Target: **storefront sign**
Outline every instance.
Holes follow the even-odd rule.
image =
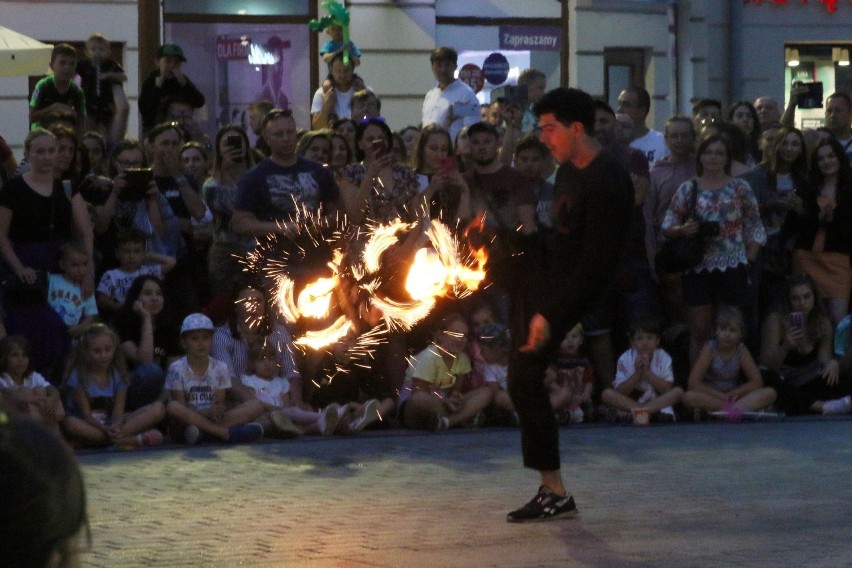
[[[816,4],[817,2],[824,5],[829,12],[837,12],[837,7],[841,0],[811,0],[809,3],[809,0],[743,0],[743,4],[774,4],[778,5],[799,4]],[[847,1],[852,5],[852,0]]]
[[[481,68],[475,64],[471,63],[467,63],[460,68],[458,74],[458,79],[470,87],[475,93],[479,93],[483,88],[485,80],[484,74]]]
[[[218,60],[244,60],[248,59],[251,42],[249,37],[231,38],[221,36],[217,37],[216,52]]]
[[[493,52],[485,60],[483,64],[483,70],[485,79],[493,85],[500,85],[507,80],[510,68],[508,60],[504,55],[498,52]]]
[[[500,49],[526,51],[559,51],[561,47],[562,28],[555,26],[506,25],[505,25],[499,27]]]

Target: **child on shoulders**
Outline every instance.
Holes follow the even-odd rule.
[[[91,270],[91,263],[88,252],[84,244],[78,241],[72,241],[62,245],[59,266],[63,273],[59,274],[50,273],[48,279],[48,303],[51,307],[61,318],[68,328],[68,333],[71,338],[78,338],[88,326],[93,323],[98,315],[98,310],[94,295],[83,296],[82,287]]]
[[[556,360],[546,371],[544,383],[549,392],[550,403],[561,423],[583,423],[585,416],[584,405],[588,411],[591,405],[591,397],[595,379],[593,367],[590,360],[583,352],[585,337],[582,325],[578,323],[575,327],[568,331],[559,346]]]
[[[458,314],[452,314],[445,317],[435,332],[432,344],[413,357],[406,374],[398,403],[399,413],[404,425],[410,428],[440,430],[461,425],[473,419],[491,403],[493,396],[491,389],[485,386],[463,393],[463,376],[471,371],[470,361],[464,350],[467,342],[468,326],[464,318]]]
[[[30,346],[28,340],[21,336],[6,336],[0,343],[0,399],[5,400],[12,411],[26,415],[44,424],[61,436],[59,427],[66,417],[58,390],[53,386],[40,374],[34,371],[30,354]]]
[[[100,446],[115,445],[132,447],[161,444],[164,438],[156,426],[166,415],[162,402],[153,402],[129,413],[125,413],[128,381],[126,367],[118,335],[109,326],[98,323],[87,328],[76,345],[69,361],[69,372],[64,385],[71,391],[66,400],[66,413],[65,430],[68,436],[86,446]]]
[[[659,347],[660,331],[656,323],[650,322],[640,322],[633,327],[630,338],[632,347],[619,357],[613,386],[604,390],[601,401],[620,412],[631,412],[636,409],[643,408],[647,409],[650,415],[662,421],[673,421],[675,417],[673,407],[683,397],[683,389],[675,387],[671,356]]]
[[[170,430],[174,439],[183,441],[188,444],[217,440],[232,443],[244,443],[259,440],[264,432],[262,425],[253,421],[265,413],[264,405],[256,399],[239,403],[230,409],[226,408],[226,395],[231,386],[230,372],[226,364],[209,356],[214,328],[212,321],[204,314],[194,313],[185,318],[182,325],[180,339],[186,355],[169,366],[164,386],[171,396],[166,408],[170,423]]]
[[[748,411],[760,411],[772,405],[776,398],[776,393],[772,388],[764,387],[760,371],[751,353],[742,341],[744,334],[745,325],[742,313],[736,307],[726,307],[721,309],[717,317],[715,338],[707,342],[702,348],[690,372],[687,391],[683,396],[684,405],[694,410],[697,416],[704,412],[724,412],[727,417],[734,418]]]

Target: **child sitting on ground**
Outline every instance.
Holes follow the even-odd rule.
[[[399,413],[405,427],[433,430],[441,430],[461,425],[475,417],[491,403],[494,396],[489,387],[480,387],[462,394],[463,376],[471,371],[470,360],[464,351],[467,341],[468,325],[460,314],[450,314],[443,319],[434,334],[432,343],[422,351],[413,357],[406,374],[398,403]]]
[[[496,421],[493,416],[489,418],[488,422],[506,423],[515,426],[519,424],[518,415],[508,392],[508,358],[510,346],[510,338],[508,328],[503,323],[492,323],[480,326],[475,333],[475,337],[480,355],[482,359],[481,370],[484,385],[492,390],[493,396],[492,406],[497,412]]]
[[[724,307],[717,316],[715,338],[707,342],[702,348],[690,372],[687,391],[683,396],[684,405],[694,410],[696,418],[705,412],[723,412],[724,416],[733,419],[745,412],[763,410],[773,404],[777,394],[772,388],[764,387],[761,373],[750,352],[743,342],[745,323],[742,313],[735,307]]]
[[[61,436],[59,428],[65,417],[65,413],[58,390],[53,386],[40,374],[33,369],[29,343],[27,339],[21,336],[6,336],[0,343],[0,398],[8,403],[7,408],[28,416],[44,424]]]
[[[176,262],[175,258],[164,254],[150,253],[145,251],[147,236],[144,232],[136,228],[127,228],[119,231],[116,240],[116,254],[120,267],[104,272],[97,287],[97,305],[106,319],[116,314],[124,303],[128,290],[135,279],[141,276],[151,275],[160,279],[175,266]]]
[[[59,266],[63,273],[59,274],[49,273],[48,302],[51,307],[61,318],[68,328],[68,333],[71,338],[78,338],[88,326],[93,323],[98,315],[98,311],[94,295],[84,298],[81,287],[92,269],[88,252],[84,244],[77,241],[71,241],[61,247]]]
[[[237,397],[246,400],[256,399],[262,403],[266,412],[257,419],[267,433],[276,437],[289,438],[299,436],[304,432],[331,435],[335,432],[339,416],[338,405],[333,404],[320,411],[310,411],[293,405],[289,392],[290,388],[289,381],[281,375],[276,348],[271,342],[258,341],[249,345],[248,356],[249,367],[254,374],[241,376],[241,385],[234,385],[235,390],[245,389],[248,393]]]
[[[65,386],[71,392],[66,401],[65,431],[70,438],[87,446],[148,446],[161,444],[164,438],[156,426],[165,416],[163,403],[157,401],[125,414],[128,382],[126,366],[118,335],[109,326],[100,323],[88,326],[71,354]]]
[[[546,371],[544,383],[549,392],[549,399],[560,423],[582,423],[585,417],[583,406],[588,410],[591,404],[591,397],[595,379],[594,371],[590,361],[583,353],[583,348],[585,337],[581,324],[578,324],[568,332],[559,346],[556,360]]]
[[[631,347],[619,357],[613,386],[604,390],[601,397],[603,403],[620,412],[631,413],[634,409],[645,408],[651,417],[661,421],[675,421],[673,406],[678,403],[683,395],[683,390],[675,385],[671,358],[664,350],[659,348],[660,332],[658,325],[652,322],[640,322],[634,325],[630,335]]]
[[[169,392],[170,398],[166,408],[170,423],[170,431],[173,439],[181,440],[190,445],[217,439],[228,443],[244,443],[256,441],[262,438],[264,431],[262,425],[253,421],[265,413],[265,408],[259,400],[247,400],[227,410],[225,402],[227,390],[231,388],[230,372],[226,364],[209,356],[214,328],[212,321],[204,314],[194,313],[185,318],[182,325],[180,339],[186,355],[169,366],[164,388]]]

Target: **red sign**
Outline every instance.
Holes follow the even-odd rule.
[[[458,79],[469,86],[475,93],[479,93],[483,88],[485,81],[484,72],[480,67],[473,63],[469,63],[462,66],[458,73]]]
[[[248,37],[235,38],[221,37],[217,37],[216,50],[218,60],[247,60],[250,49],[251,41]]]
[[[809,4],[809,0],[743,0],[743,4],[761,4],[765,2],[781,5],[785,5],[793,3]],[[813,0],[813,3],[818,2],[826,6],[826,7],[829,12],[836,12],[838,3],[841,0]],[[849,1],[852,3],[852,0]]]

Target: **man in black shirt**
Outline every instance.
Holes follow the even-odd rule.
[[[546,93],[534,108],[542,130],[541,139],[560,164],[555,183],[553,206],[554,231],[542,254],[535,253],[541,248],[531,244],[523,259],[525,275],[513,292],[512,350],[509,365],[509,391],[520,418],[524,465],[541,473],[541,487],[529,504],[509,513],[508,522],[543,521],[576,515],[575,499],[564,488],[561,474],[557,424],[543,380],[546,367],[563,337],[597,301],[614,280],[630,223],[634,199],[631,178],[617,160],[605,152],[593,137],[595,116],[593,99],[584,91],[560,88]]]

